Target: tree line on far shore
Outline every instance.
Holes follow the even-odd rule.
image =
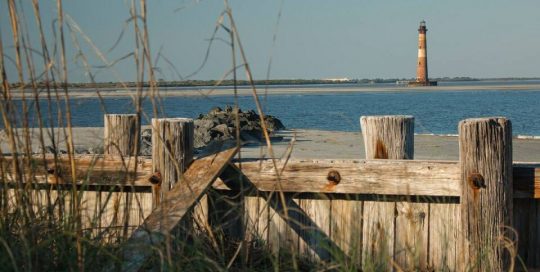
[[[400,81],[414,81],[414,78],[389,78],[385,79],[381,78],[373,79],[284,79],[254,80],[255,85],[305,85],[328,84],[365,84],[394,83]],[[169,81],[160,79],[155,83],[159,87],[187,87],[220,86],[235,86],[234,80],[191,80]],[[139,86],[137,82],[104,82],[84,83],[67,83],[67,88],[114,88],[135,87]],[[540,78],[523,78],[519,77],[499,78],[483,78],[461,77],[443,77],[439,78],[430,78],[434,81],[470,81],[493,80],[540,80]],[[246,80],[236,80],[236,86],[246,86],[251,84]],[[30,86],[26,83],[12,83],[9,87],[15,88]],[[47,88],[47,82],[38,82],[38,88]],[[144,82],[142,87],[149,87],[151,82]],[[55,81],[56,87],[61,88],[65,86]]]

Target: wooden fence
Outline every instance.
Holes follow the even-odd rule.
[[[512,163],[511,123],[503,118],[469,119],[459,123],[460,162],[414,161],[414,119],[409,116],[374,116],[361,118],[362,131],[368,160],[346,160],[290,161],[281,169],[282,162],[277,163],[281,173],[278,180],[273,162],[269,161],[242,164],[243,180],[249,180],[251,184],[244,184],[243,188],[253,188],[245,199],[245,210],[243,216],[247,222],[247,236],[263,238],[276,250],[292,250],[309,257],[324,260],[343,259],[342,254],[367,270],[391,270],[397,267],[418,270],[439,270],[462,271],[467,269],[487,271],[501,271],[509,268],[507,247],[514,241],[521,259],[528,267],[540,267],[538,196],[540,177],[540,164]],[[219,182],[215,186],[224,193],[229,190],[231,195],[238,195],[236,191]],[[277,194],[269,197],[275,191],[285,192],[285,209]]]
[[[153,147],[152,158],[132,158],[140,133],[132,128],[139,122],[129,115],[105,116],[105,149],[107,154],[102,157],[77,157],[77,182],[73,183],[68,177],[57,174],[68,165],[65,161],[43,160],[36,159],[36,170],[36,181],[31,184],[43,200],[77,186],[83,193],[82,201],[86,216],[86,225],[95,227],[95,221],[100,220],[100,226],[115,226],[116,221],[123,222],[121,228],[131,237],[126,248],[124,271],[136,271],[149,253],[139,246],[159,241],[152,233],[168,234],[181,220],[190,219],[214,229],[219,228],[236,240],[263,240],[274,252],[285,251],[314,260],[327,261],[340,260],[365,270],[385,270],[404,269],[461,271],[467,269],[482,271],[501,271],[512,265],[506,247],[514,242],[521,260],[529,267],[540,268],[540,164],[512,163],[511,122],[504,118],[467,119],[459,123],[460,161],[414,161],[414,118],[409,116],[373,116],[360,118],[367,160],[349,160],[231,161],[237,148],[226,148],[214,154],[193,159],[193,122],[188,119],[157,119],[152,122]],[[13,181],[4,185],[15,189],[20,185]]]

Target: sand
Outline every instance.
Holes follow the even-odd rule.
[[[284,138],[280,141],[274,141],[273,146],[275,157],[279,158],[285,155],[291,139],[296,135],[296,139],[291,156],[294,159],[364,159],[364,153],[363,140],[360,132],[347,132],[312,130],[289,130],[280,132],[276,135]],[[415,159],[428,160],[459,160],[458,138],[453,136],[415,135]],[[514,161],[533,162],[540,162],[540,139],[521,139],[513,138],[513,151]],[[81,148],[97,147],[103,144],[103,128],[95,127],[93,128],[73,128],[75,146]],[[267,153],[264,145],[254,143],[243,145],[241,152],[242,158],[260,158],[262,153]],[[39,143],[36,135],[39,129],[32,129],[34,135],[32,139],[34,150],[38,150]],[[0,137],[1,145],[3,153],[9,151],[5,137]],[[65,143],[61,140],[60,146],[65,149]],[[51,144],[48,139],[45,144]],[[270,157],[267,154],[263,157]]]
[[[321,85],[321,87],[302,86],[294,87],[288,86],[276,88],[268,88],[266,93],[264,87],[257,86],[257,91],[259,95],[267,93],[271,95],[282,94],[330,93],[378,92],[396,92],[419,91],[462,91],[503,90],[512,90],[516,91],[525,90],[540,90],[540,84],[517,84],[513,85],[503,84],[491,84],[487,85],[470,85],[448,86],[430,86],[409,88],[405,86],[389,86],[381,87],[365,85],[352,86],[350,85],[343,86],[337,85]],[[234,94],[232,87],[215,89],[211,86],[200,89],[194,88],[192,89],[183,87],[182,89],[172,87],[159,89],[159,96],[164,97],[182,97],[205,96],[225,96]],[[99,88],[99,94],[103,97],[128,97],[135,96],[135,91],[129,89]],[[71,88],[69,94],[71,98],[96,98],[96,89]],[[252,95],[252,89],[245,86],[240,86],[238,90],[238,95],[243,96]],[[46,99],[46,92],[40,91],[40,98]],[[21,97],[21,92],[14,92],[13,97]],[[27,95],[31,94],[31,90],[26,90]]]
[[[363,140],[360,132],[345,132],[310,130],[297,130],[293,131],[285,131],[278,133],[284,137],[283,141],[273,143],[274,153],[277,158],[285,154],[291,138],[296,133],[296,142],[293,148],[292,158],[301,159],[361,159],[365,158]],[[414,158],[421,160],[459,160],[459,155],[458,136],[415,135],[415,147]],[[535,162],[540,162],[540,139],[519,139],[513,138],[513,151],[514,161]],[[260,153],[261,147],[253,145],[243,149],[243,157],[254,158],[260,157]]]

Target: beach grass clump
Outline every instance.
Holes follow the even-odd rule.
[[[64,215],[62,219],[51,217],[49,212],[45,210],[38,210],[28,219],[25,214],[19,212],[23,209],[14,209],[10,212],[4,211],[0,223],[0,264],[3,271],[69,271],[82,269],[91,270],[99,268],[115,249],[115,245],[103,243],[102,239],[93,235],[90,231],[77,233],[73,223],[73,218],[68,214]],[[78,246],[82,249],[84,262],[79,263]]]

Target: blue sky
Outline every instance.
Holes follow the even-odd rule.
[[[426,20],[428,29],[428,62],[430,77],[459,76],[484,77],[540,77],[540,0],[504,1],[500,0],[482,1],[432,1],[410,0],[362,1],[286,0],[282,1],[252,0],[231,0],[231,5],[242,42],[256,79],[265,79],[270,56],[272,60],[271,79],[312,78],[414,78],[417,49],[417,29],[419,21]],[[184,1],[148,0],[148,20],[152,54],[155,59],[159,49],[183,76],[190,74],[201,64],[217,19],[224,6],[222,1]],[[72,0],[63,2],[65,11],[106,55],[110,62],[133,51],[135,45],[131,25],[126,29],[123,38],[114,50],[107,52],[119,37],[129,16],[129,1],[97,0]],[[215,42],[207,63],[192,79],[219,79],[231,66],[230,48],[223,42]],[[97,81],[135,80],[135,66],[132,59],[127,59],[113,67],[96,73]],[[0,29],[7,57],[13,57],[12,39],[6,0],[0,3]],[[89,81],[81,65],[75,61],[71,37],[67,35],[69,77],[72,82]],[[43,20],[47,28],[46,34],[51,48],[54,43],[50,29],[56,12],[54,1],[41,1]],[[179,80],[177,76],[166,62],[160,60],[157,64],[161,71],[157,76],[166,80]],[[92,49],[78,36],[92,65],[103,65]],[[27,20],[32,47],[39,48],[38,37],[32,18]],[[29,19],[33,16],[30,1],[16,1]],[[7,60],[9,81],[16,81],[13,65]],[[224,31],[220,31],[218,37],[229,38]],[[280,6],[282,15],[276,28]],[[272,38],[275,32],[278,36],[273,46]]]

